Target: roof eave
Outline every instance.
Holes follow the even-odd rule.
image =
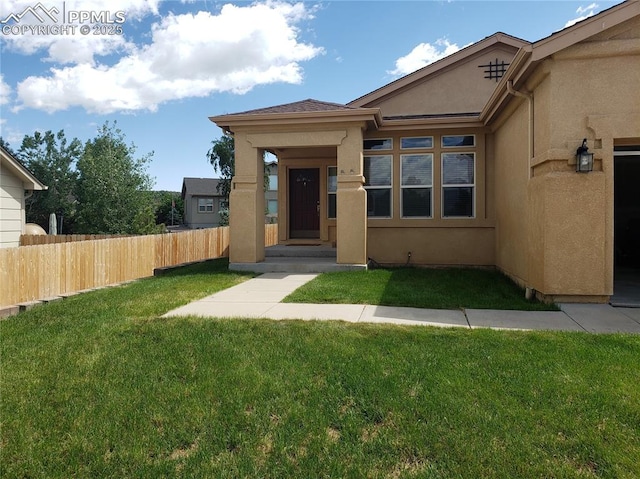
[[[507,70],[501,80],[496,87],[479,116],[479,120],[487,124],[503,109],[506,101],[510,95],[507,88],[507,84],[511,81],[516,89],[520,86],[520,82],[525,72],[529,72],[533,65],[532,58],[532,51],[533,49],[531,45],[527,45],[519,50],[516,54]]]
[[[517,53],[507,71],[496,88],[483,109],[480,118],[485,124],[489,124],[506,106],[511,96],[508,91],[507,85],[510,81],[513,87],[518,90],[534,69],[545,59],[588,38],[640,14],[640,1],[627,1],[557,32],[530,45],[522,47]]]
[[[383,122],[379,129],[380,131],[391,130],[432,129],[448,129],[471,128],[481,128],[485,126],[478,116],[467,116],[463,117],[439,117],[424,119],[426,118],[404,119],[383,119]]]
[[[9,165],[9,170],[22,181],[24,189],[39,191],[48,189],[48,186],[45,185],[39,180],[16,159],[9,152],[2,148],[2,155]]]
[[[303,112],[269,113],[255,114],[236,114],[222,115],[209,117],[209,120],[213,122],[225,131],[231,132],[234,128],[243,127],[251,127],[283,125],[293,125],[321,123],[352,122],[365,122],[371,124],[375,129],[383,122],[379,108],[358,108],[347,110],[311,111]]]

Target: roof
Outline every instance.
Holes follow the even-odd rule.
[[[21,180],[25,189],[30,190],[47,190],[48,188],[39,180],[14,156],[7,150],[4,147],[0,146],[0,155],[3,168],[6,168]]]
[[[183,178],[182,195],[183,200],[186,194],[193,196],[222,196],[218,191],[218,186],[220,183],[220,179],[208,178]]]
[[[215,123],[224,130],[229,131],[238,126],[278,125],[298,125],[302,123],[323,123],[351,121],[356,122],[365,122],[378,126],[382,120],[379,108],[366,108],[354,107],[337,103],[327,102],[311,99],[241,112],[210,117],[209,120]]]
[[[228,116],[239,115],[256,115],[263,114],[286,113],[311,112],[331,111],[342,110],[354,110],[355,108],[345,105],[337,103],[326,102],[313,99],[306,99],[300,101],[257,109],[230,114]]]

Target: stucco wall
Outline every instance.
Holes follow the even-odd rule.
[[[495,246],[496,266],[523,285],[528,279],[529,236],[530,232],[529,203],[527,189],[529,178],[529,167],[528,122],[529,114],[527,101],[520,101],[518,106],[506,122],[494,134],[495,154],[494,158],[495,168],[496,240]]]
[[[522,103],[514,110],[513,104],[508,119],[502,118],[496,133],[496,239],[497,265],[544,296],[557,300],[604,301],[613,293],[613,146],[617,139],[640,138],[640,97],[637,93],[640,77],[640,20],[634,19],[598,36],[560,51],[538,66],[526,86],[533,94],[535,101],[535,148],[531,164],[531,179],[527,182],[527,100],[513,99],[511,104]],[[590,151],[595,154],[594,172],[581,174],[575,172],[575,150],[586,137]]]
[[[463,62],[455,65],[455,68],[445,69],[429,77],[425,80],[405,91],[394,92],[393,96],[375,102],[375,106],[380,107],[384,116],[480,112],[496,86],[496,80],[485,78],[485,68],[480,68],[480,65],[485,65],[498,60],[509,64],[517,49],[504,45],[497,45],[493,48],[479,55],[470,57]]]
[[[460,266],[493,266],[495,262],[494,257],[494,227],[430,228],[370,228],[368,230],[368,256],[377,262],[383,264],[402,265],[407,263],[409,251],[412,255],[409,263],[413,265],[434,266],[453,265]]]
[[[24,197],[24,188],[22,182],[5,168],[0,169],[0,247],[15,247],[19,246],[19,240],[22,233],[25,222]]]

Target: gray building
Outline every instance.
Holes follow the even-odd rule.
[[[211,178],[183,178],[182,197],[184,204],[184,221],[185,225],[192,229],[197,229],[215,227],[219,226],[220,222],[220,210],[228,208],[228,198],[221,195],[218,191],[219,180]]]

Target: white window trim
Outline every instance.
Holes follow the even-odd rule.
[[[393,187],[394,177],[393,173],[394,167],[394,154],[368,154],[363,156],[363,165],[364,163],[364,158],[379,157],[389,157],[391,161],[390,170],[390,185],[363,186],[365,190],[374,189],[390,190],[390,216],[367,216],[368,219],[380,219],[384,220],[393,219],[393,204],[394,194]],[[380,150],[371,150],[374,151],[382,151]]]
[[[406,154],[400,155],[400,217],[403,219],[433,219],[433,195],[434,183],[433,179],[434,161],[434,153],[428,153],[420,154],[414,153]],[[402,172],[403,166],[403,157],[410,156],[431,156],[431,161],[432,165],[431,172],[431,186],[421,185],[403,185],[402,180],[403,176]],[[403,189],[426,189],[430,188],[430,203],[431,215],[427,216],[403,216]]]
[[[464,148],[475,148],[477,145],[476,139],[476,135],[474,134],[454,134],[450,135],[441,135],[441,147],[445,149]],[[447,137],[469,137],[467,136],[473,137],[473,145],[451,146],[445,146],[444,143],[444,138]]]
[[[433,150],[435,145],[434,138],[434,137],[429,135],[427,136],[421,136],[401,137],[400,140],[400,149],[403,150]],[[432,146],[428,147],[403,147],[402,144],[402,140],[407,139],[413,139],[416,138],[430,138]]]
[[[198,197],[197,200],[197,207],[198,213],[213,213],[214,211],[214,207],[215,201],[213,197]],[[201,208],[200,201],[201,200],[205,201],[207,200],[211,200],[211,210],[207,210],[207,207],[206,202]]]
[[[453,219],[476,219],[477,199],[477,189],[476,185],[477,171],[477,154],[473,151],[457,151],[455,152],[451,152],[441,153],[441,162],[440,164],[441,176],[440,180],[441,184],[441,218],[446,220]],[[448,154],[465,154],[473,156],[473,183],[455,184],[444,184],[444,156]],[[456,187],[470,187],[473,189],[472,202],[472,216],[444,216],[444,188],[454,188]]]

